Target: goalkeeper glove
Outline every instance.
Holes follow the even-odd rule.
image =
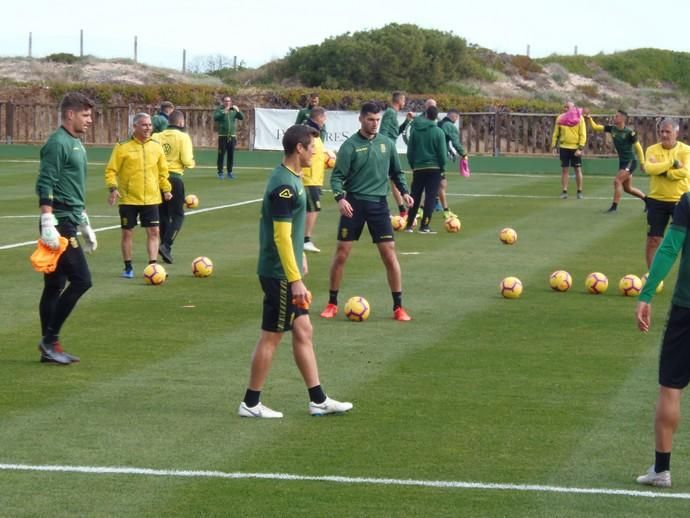
[[[56,228],[58,221],[52,213],[42,213],[40,219],[41,236],[40,238],[50,249],[57,250],[60,246],[60,240],[59,242],[60,235]]]
[[[84,249],[87,253],[91,253],[95,251],[97,247],[97,239],[94,231],[90,225],[90,221],[87,213],[83,210],[81,217],[81,222],[77,227],[85,241],[84,245]]]

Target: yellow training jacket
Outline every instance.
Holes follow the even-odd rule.
[[[168,168],[163,149],[159,142],[150,138],[143,143],[132,136],[129,140],[116,144],[105,170],[105,185],[110,189],[117,188],[120,194],[119,205],[153,205],[162,203],[161,191],[171,193],[171,186],[168,177]]]
[[[161,132],[155,134],[154,137],[161,145],[165,154],[169,171],[182,175],[186,168],[195,168],[195,162],[193,152],[193,148],[190,136],[178,127],[174,126],[168,126],[168,128]]]
[[[659,201],[678,202],[682,194],[690,190],[690,146],[678,141],[672,149],[664,149],[662,144],[658,143],[648,147],[645,154],[646,158],[644,169],[645,173],[650,176],[650,189],[648,193],[648,197]],[[682,167],[674,168],[674,160],[678,161],[678,165],[682,164]]]
[[[552,148],[558,147],[566,149],[583,149],[586,143],[586,127],[584,117],[581,117],[579,123],[575,126],[567,126],[559,124],[560,115],[556,120],[552,140]]]
[[[314,137],[314,154],[312,157],[312,165],[308,168],[302,168],[302,178],[304,186],[322,186],[324,182],[325,170],[326,152],[323,142],[320,137]]]

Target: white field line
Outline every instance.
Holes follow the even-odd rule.
[[[254,199],[235,203],[188,211],[184,215],[189,216],[222,209],[237,207],[254,203],[261,202],[263,199]],[[33,240],[25,242],[16,243],[5,245],[0,245],[0,250],[4,250],[22,247],[25,246],[31,246],[36,245],[37,238]],[[109,230],[119,229],[121,225],[113,225],[99,228],[94,228],[95,233]],[[109,216],[90,216],[90,218],[99,217],[111,217]],[[29,217],[27,216],[14,216],[17,217]],[[30,216],[32,217],[38,217],[37,216]]]
[[[128,467],[49,465],[0,464],[0,471],[53,472],[98,475],[126,475],[160,477],[231,479],[250,479],[292,481],[324,482],[342,484],[355,484],[423,487],[457,489],[471,489],[501,491],[512,491],[619,496],[642,498],[661,498],[690,500],[690,493],[676,493],[648,490],[633,490],[598,488],[589,488],[527,484],[490,483],[478,482],[431,480],[336,476],[299,475],[286,473],[255,473],[185,470],[170,470]]]

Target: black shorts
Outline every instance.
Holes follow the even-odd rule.
[[[374,243],[394,241],[394,235],[390,217],[390,213],[387,202],[385,198],[375,202],[356,199],[354,196],[348,195],[346,199],[351,205],[353,209],[353,214],[351,219],[341,215],[339,223],[337,240],[342,241],[356,241],[360,238],[365,222]]]
[[[581,167],[582,163],[582,156],[576,156],[575,153],[578,149],[573,149],[559,148],[559,154],[561,163],[561,167],[565,168],[570,166],[575,167]]]
[[[321,212],[321,202],[320,204],[321,192],[322,192],[321,187],[317,186],[306,186],[307,204],[307,212]]]
[[[68,239],[68,246],[59,258],[55,271],[44,275],[46,286],[55,283],[63,290],[66,280],[73,284],[78,284],[89,288],[92,284],[91,275],[84,252],[77,237],[77,231],[76,227],[72,222],[62,220],[56,227],[60,235]]]
[[[291,286],[287,280],[258,276],[264,293],[262,319],[261,329],[270,332],[277,332],[281,333],[292,329],[294,319],[299,316],[304,315],[308,315],[308,310],[295,306],[292,302],[292,297]]]
[[[619,160],[619,170],[624,170],[631,174],[636,170],[638,163],[637,161],[633,159],[634,160]]]
[[[676,389],[684,389],[690,383],[690,309],[678,306],[673,304],[670,310],[661,348],[659,364],[659,385]]]
[[[137,216],[142,227],[159,227],[159,205],[119,205],[119,213],[121,221],[121,229],[133,229],[137,224]]]
[[[646,198],[647,217],[648,229],[647,236],[652,237],[660,237],[664,236],[665,230],[673,214],[677,202],[671,202],[661,201],[650,198]]]

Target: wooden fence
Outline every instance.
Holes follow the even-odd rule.
[[[491,155],[518,154],[529,155],[550,153],[552,135],[556,114],[533,114],[484,112],[484,113],[461,113],[461,130],[463,143],[470,154]],[[23,103],[0,101],[0,143],[42,143],[59,124],[58,114],[54,105]],[[129,104],[122,106],[100,106],[96,108],[93,124],[84,139],[85,143],[108,146],[129,136],[132,118],[137,112],[156,113],[157,106]],[[178,108],[185,112],[188,130],[195,147],[215,147],[217,142],[211,107],[183,107]],[[628,124],[637,130],[644,148],[658,141],[656,132],[658,123],[662,117],[646,116],[632,116]],[[591,156],[605,156],[616,155],[611,140],[601,133],[588,132],[587,154]],[[241,107],[246,119],[238,124],[238,147],[247,149],[252,147],[255,124],[254,110]],[[690,136],[690,117],[678,117],[680,128],[679,138],[683,140]],[[599,124],[610,123],[612,116],[594,116]]]

